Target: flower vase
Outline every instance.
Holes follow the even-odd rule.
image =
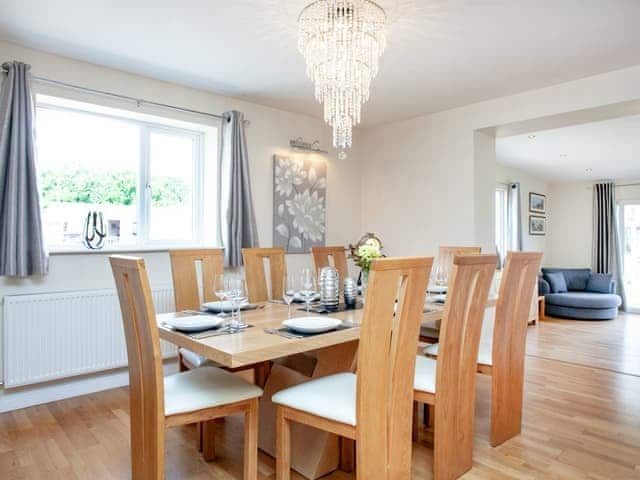
[[[362,269],[361,274],[361,296],[362,304],[366,303],[365,302],[368,283],[369,270],[367,269]]]

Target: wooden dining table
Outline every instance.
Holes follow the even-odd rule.
[[[255,380],[265,391],[260,403],[259,447],[270,455],[275,456],[275,407],[271,402],[271,396],[279,390],[320,377],[347,371],[354,371],[363,309],[351,309],[329,314],[334,318],[340,319],[347,328],[301,338],[290,338],[267,332],[282,328],[282,322],[288,318],[287,306],[269,302],[259,304],[257,309],[242,311],[242,320],[251,326],[236,333],[198,338],[173,330],[166,326],[166,322],[180,313],[158,314],[159,334],[162,339],[178,346],[188,349],[230,369],[252,366],[257,366]],[[341,446],[338,436],[297,424],[292,432],[292,468],[307,478],[314,480],[338,468],[341,454]],[[427,303],[423,315],[423,323],[438,328],[443,316],[444,305]],[[299,305],[292,305],[291,313],[295,317],[318,316],[318,313],[304,311]],[[344,461],[342,466],[349,470],[349,461]],[[495,300],[490,300],[487,307],[495,305]]]

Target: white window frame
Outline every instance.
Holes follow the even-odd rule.
[[[86,108],[64,105],[41,99],[40,94],[36,98],[36,109],[46,109],[98,116],[136,125],[140,128],[140,152],[137,176],[137,185],[138,191],[136,208],[138,229],[135,244],[107,245],[101,250],[89,250],[80,245],[72,245],[52,244],[47,246],[51,253],[95,253],[115,251],[162,250],[169,248],[182,248],[202,246],[210,240],[205,238],[203,230],[205,196],[204,192],[205,170],[205,142],[206,132],[214,128],[218,146],[216,153],[219,157],[220,142],[219,141],[220,129],[210,125],[202,125],[202,130],[179,127],[171,124],[187,123],[166,118],[167,123],[162,123],[161,118],[154,116],[159,121],[151,121],[134,118],[126,110],[115,110],[122,115],[103,112],[101,107],[96,104],[96,111],[92,110],[92,104],[81,102]],[[151,206],[150,161],[150,136],[152,132],[169,133],[190,138],[193,142],[192,176],[193,180],[192,191],[192,240],[150,240],[149,234]],[[218,160],[210,168],[215,168],[217,177]],[[55,98],[63,103],[65,98]]]
[[[618,200],[616,205],[617,209],[616,215],[618,220],[617,224],[620,243],[621,248],[624,248],[625,242],[625,223],[624,208],[629,205],[640,205],[640,198],[636,200],[632,199]],[[621,280],[624,285],[625,277],[625,271],[624,251],[620,256],[622,260],[622,264],[620,266],[620,272]],[[627,312],[629,313],[640,314],[640,308],[637,306],[633,306],[627,305]]]
[[[502,265],[506,257],[507,250],[509,249],[509,232],[508,209],[508,190],[509,188],[507,184],[497,183],[494,193],[494,204],[496,201],[496,195],[498,192],[502,196],[503,202],[502,215],[498,218],[497,211],[497,205],[493,205],[496,212],[495,218],[498,223],[495,227],[496,235],[496,247],[498,248],[500,257],[500,264]]]

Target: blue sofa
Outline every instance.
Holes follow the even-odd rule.
[[[621,298],[615,293],[616,285],[610,274],[593,274],[590,268],[542,268],[542,274],[539,278],[539,295],[545,295],[545,314],[549,316],[583,320],[607,320],[615,318],[618,312],[618,308],[621,304]]]

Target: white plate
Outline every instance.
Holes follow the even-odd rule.
[[[300,317],[283,321],[283,325],[291,330],[302,333],[320,333],[329,331],[334,329],[341,325],[342,321],[338,319],[327,317]]]
[[[174,329],[180,331],[190,332],[194,331],[198,331],[215,328],[222,324],[226,319],[211,315],[191,315],[193,316],[175,317],[164,322]]]
[[[212,302],[207,302],[202,305],[203,309],[214,312],[224,312],[226,313],[231,312],[232,305],[230,301],[216,301]],[[240,306],[240,309],[246,309],[249,305],[248,301],[244,301]]]

